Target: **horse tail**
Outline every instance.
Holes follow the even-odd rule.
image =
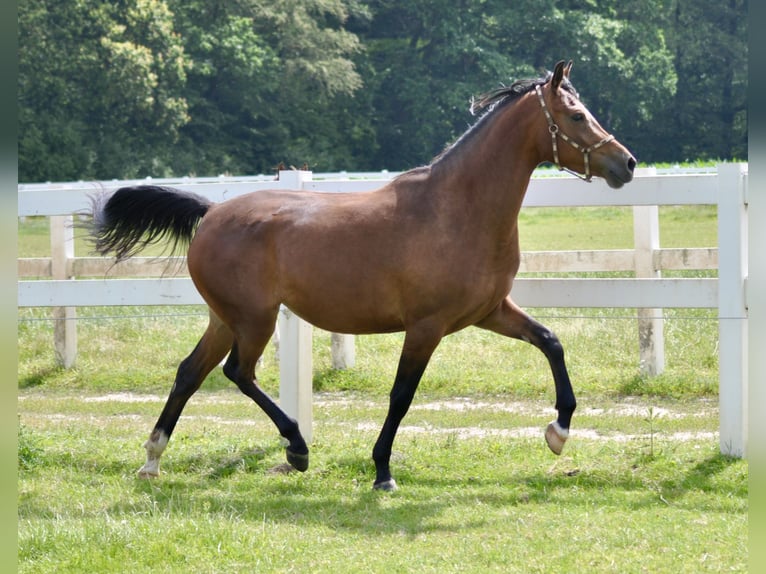
[[[103,192],[91,198],[92,210],[91,236],[97,253],[103,256],[114,253],[118,261],[132,257],[150,244],[170,241],[171,252],[175,253],[179,247],[188,245],[196,230],[197,225],[213,204],[211,200],[192,193],[168,187],[148,185],[121,187],[112,193]]]

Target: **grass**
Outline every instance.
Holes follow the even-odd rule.
[[[652,380],[639,375],[636,323],[632,310],[534,309],[530,311],[557,332],[563,343],[579,405],[565,453],[557,459],[543,444],[542,431],[553,415],[554,392],[549,369],[541,353],[530,346],[471,328],[446,338],[437,350],[395,444],[392,468],[401,490],[390,495],[373,492],[370,452],[386,410],[386,401],[402,340],[400,334],[357,337],[357,366],[344,372],[330,368],[329,334],[314,334],[315,427],[309,472],[282,474],[283,450],[268,419],[216,370],[188,405],[166,452],[159,481],[141,481],[134,474],[143,461],[142,445],[158,416],[179,361],[190,352],[207,324],[203,308],[78,308],[79,351],[75,369],[56,368],[52,345],[52,326],[46,310],[19,310],[19,439],[18,524],[19,572],[175,572],[179,571],[340,572],[660,572],[747,571],[747,462],[720,456],[717,437],[717,323],[714,310],[665,310],[666,372]],[[629,208],[527,209],[520,218],[522,244],[526,250],[631,247],[632,219]],[[661,208],[662,246],[716,246],[714,208]],[[43,256],[47,253],[47,226],[30,217],[20,227],[20,255]],[[258,379],[269,393],[278,394],[278,368],[270,346]]]
[[[385,405],[385,399],[346,393],[317,396],[312,466],[306,474],[277,472],[284,456],[271,426],[247,399],[232,390],[201,391],[189,406],[164,457],[162,478],[146,482],[134,477],[142,456],[141,446],[161,404],[162,396],[135,395],[129,403],[120,395],[35,389],[24,392],[20,401],[19,572],[216,571],[347,572],[523,572],[564,571],[689,572],[746,571],[747,463],[719,455],[715,438],[715,408],[707,401],[663,402],[651,425],[646,421],[652,401],[600,402],[587,408],[578,419],[579,439],[576,433],[560,459],[544,448],[541,434],[550,406],[539,401],[492,401],[475,410],[458,407],[475,401],[419,401],[398,438],[393,466],[401,490],[391,495],[370,490],[374,473],[369,454]],[[538,428],[532,437],[518,431],[531,425]]]

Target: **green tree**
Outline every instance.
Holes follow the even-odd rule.
[[[377,141],[377,151],[371,159],[376,166],[397,170],[427,162],[452,140],[463,132],[472,120],[468,112],[472,95],[495,86],[506,77],[512,65],[507,56],[500,53],[496,41],[486,33],[488,15],[485,4],[476,0],[447,1],[415,0],[406,3],[393,0],[372,0],[367,3],[373,15],[373,21],[355,29],[361,36],[367,48],[368,63],[365,87],[373,92],[372,113]]]
[[[19,178],[24,181],[113,178],[161,173],[180,128],[188,121],[187,104],[182,95],[188,62],[178,37],[174,32],[172,14],[163,0],[126,0],[108,3],[95,0],[74,0],[70,2],[56,2],[49,0],[21,0],[19,4]]]
[[[668,28],[669,43],[674,55],[674,66],[679,79],[675,97],[668,105],[665,123],[670,129],[664,144],[658,154],[666,160],[722,159],[747,158],[747,20],[748,0],[727,0],[723,2],[712,2],[700,0],[673,0],[670,7],[671,21]]]
[[[342,27],[351,13],[363,17],[364,11],[355,8],[352,2],[337,0],[243,0],[236,2],[217,0],[169,0],[177,17],[177,23],[193,65],[189,72],[188,93],[191,121],[184,127],[174,168],[176,172],[201,174],[270,172],[280,162],[332,169],[335,156],[343,156],[344,139],[333,127],[332,118],[338,119],[336,109],[339,102],[346,102],[362,83],[351,57],[361,49],[358,38]]]
[[[472,96],[519,78],[538,76],[560,59],[574,60],[574,83],[595,115],[645,162],[689,160],[700,158],[744,158],[747,154],[747,0],[514,0],[114,0],[19,0],[19,176],[23,181],[119,178],[168,175],[271,172],[279,162],[318,170],[404,169],[427,162],[474,122],[468,111]]]
[[[646,133],[654,129],[657,114],[673,96],[675,89],[675,74],[672,64],[672,55],[666,44],[662,28],[665,0],[599,0],[569,1],[547,0],[543,2],[528,0],[514,3],[498,2],[495,33],[504,50],[537,71],[551,67],[557,60],[570,59],[574,62],[573,81],[588,106],[606,128],[612,131],[640,157],[644,156]]]
[[[588,0],[584,1],[522,0],[511,3],[500,0],[463,0],[459,2],[414,0],[405,4],[394,0],[370,0],[368,4],[375,17],[371,25],[360,31],[374,70],[372,77],[365,77],[365,85],[375,91],[374,112],[379,149],[376,159],[380,165],[398,169],[427,161],[466,128],[471,119],[467,112],[470,96],[516,79],[541,75],[561,58],[575,61],[575,82],[590,108],[605,125],[617,132],[622,140],[643,145],[646,130],[655,120],[655,115],[673,96],[676,84],[671,55],[661,31],[663,0]]]

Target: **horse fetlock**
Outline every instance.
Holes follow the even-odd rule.
[[[547,427],[545,434],[546,441],[551,451],[556,455],[560,455],[564,445],[569,436],[569,430],[561,426],[558,421],[552,421]]]
[[[138,474],[140,478],[154,478],[158,477],[160,473],[159,468],[160,462],[160,458],[168,443],[169,438],[165,432],[159,429],[155,429],[152,433],[147,441],[143,445],[147,454],[147,459],[143,466],[139,469]]]
[[[159,429],[154,429],[149,438],[143,445],[147,452],[147,456],[159,458],[169,442],[169,436],[163,431]]]
[[[373,490],[377,490],[385,492],[393,492],[398,490],[398,486],[396,482],[392,477],[388,479],[380,482],[376,481],[373,485]]]

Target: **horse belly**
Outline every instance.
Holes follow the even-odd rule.
[[[294,270],[285,274],[280,282],[282,303],[303,319],[324,330],[341,333],[359,334],[401,331],[404,327],[401,301],[391,283],[390,278],[372,278],[361,270],[351,267],[334,270],[321,262],[310,272],[297,276]]]

